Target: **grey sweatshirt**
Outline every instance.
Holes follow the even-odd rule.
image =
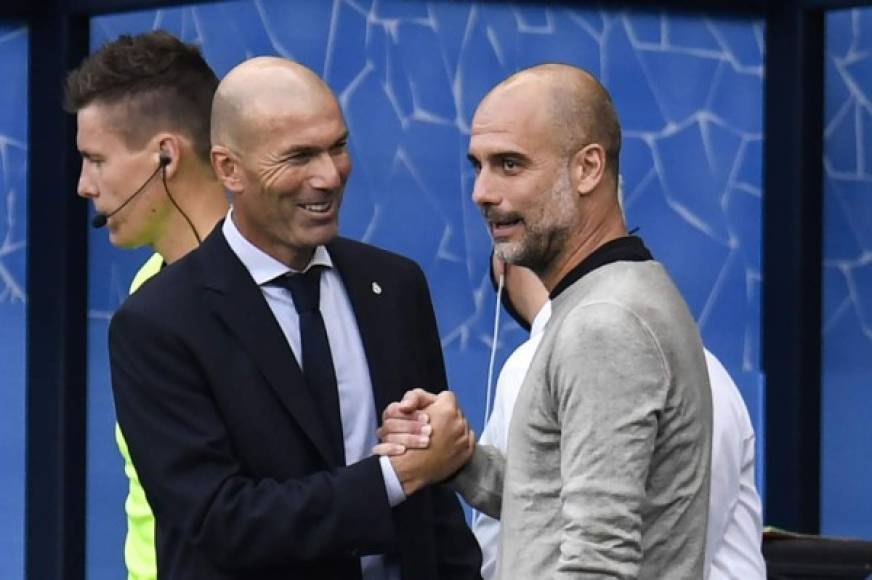
[[[492,447],[478,446],[469,464],[455,477],[453,484],[475,508],[502,521],[502,533],[498,567],[499,578],[515,580],[613,578],[663,580],[702,580],[709,486],[712,414],[710,389],[700,337],[687,306],[662,266],[655,261],[610,263],[591,272],[567,288],[553,301],[553,315],[520,392],[509,431],[506,457]]]

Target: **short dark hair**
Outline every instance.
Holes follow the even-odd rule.
[[[69,112],[76,112],[94,103],[123,106],[130,120],[119,127],[127,145],[140,147],[157,132],[163,130],[176,130],[189,137],[198,156],[204,162],[209,163],[211,102],[219,81],[214,72],[205,61],[198,46],[184,43],[167,32],[160,30],[134,36],[124,35],[104,45],[67,76],[65,86],[65,109]]]

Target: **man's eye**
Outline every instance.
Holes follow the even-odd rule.
[[[511,171],[515,170],[519,168],[519,164],[515,160],[511,159],[504,159],[502,162],[503,169],[507,171]]]
[[[303,152],[289,156],[286,160],[289,163],[298,165],[307,163],[312,157],[311,153]]]

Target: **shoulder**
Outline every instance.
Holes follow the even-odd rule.
[[[666,322],[670,323],[678,317],[682,317],[682,324],[692,323],[685,302],[678,289],[661,263],[653,260],[638,262],[616,262],[601,266],[565,290],[578,303],[601,301],[624,305],[645,320]]]
[[[701,348],[698,328],[684,300],[661,265],[654,261],[640,262],[617,262],[600,267],[568,288],[553,301],[554,318],[562,317],[581,333],[599,335],[604,339],[623,340],[636,336],[646,344],[655,346],[666,360],[683,362],[693,366],[696,372],[703,372],[702,357],[697,355]]]
[[[739,434],[743,437],[753,436],[753,428],[747,408],[737,385],[719,359],[707,349],[704,350],[707,371],[711,387],[714,418],[715,439],[720,440],[723,433],[723,440],[732,442],[737,439],[735,435]]]
[[[420,269],[418,264],[409,258],[393,252],[365,243],[341,237],[337,237],[327,245],[328,250],[332,256],[337,255],[341,258],[353,258],[371,261],[377,263],[392,265],[396,266],[400,265],[410,268]]]
[[[330,242],[327,246],[328,251],[332,259],[339,269],[353,275],[371,275],[377,272],[380,276],[401,278],[407,283],[415,281],[420,282],[426,281],[423,271],[417,263],[409,258],[365,243],[339,237]]]
[[[598,360],[601,356],[610,359],[631,358],[645,351],[662,361],[664,356],[657,337],[646,320],[626,304],[609,300],[596,300],[563,305],[564,307],[556,310],[548,326],[554,326],[554,348],[559,351],[568,349],[573,356],[581,356]]]
[[[145,278],[142,283],[124,302],[113,317],[114,319],[118,314],[138,312],[145,316],[173,317],[175,312],[182,312],[192,304],[198,302],[195,297],[197,293],[194,282],[196,278],[193,273],[195,269],[195,250],[176,262],[158,269],[160,276],[153,272],[149,278]],[[146,263],[140,271],[144,275],[143,271],[150,263]]]
[[[558,335],[565,339],[571,340],[573,336],[583,337],[587,340],[605,341],[610,342],[616,340],[623,341],[632,336],[640,336],[645,342],[657,343],[655,334],[642,315],[630,305],[616,300],[595,298],[588,300],[580,300],[566,304],[555,312],[549,324],[556,326]]]
[[[543,360],[555,377],[569,380],[573,377],[585,383],[591,380],[601,381],[609,377],[633,377],[633,380],[623,380],[622,387],[631,388],[635,383],[643,382],[656,385],[658,389],[672,383],[672,373],[663,349],[658,339],[643,318],[626,305],[617,302],[596,300],[570,304],[556,305],[543,342],[548,341],[547,357]]]

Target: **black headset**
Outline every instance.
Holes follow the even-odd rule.
[[[175,200],[168,187],[166,176],[166,168],[172,161],[172,157],[161,149],[159,156],[159,162],[158,166],[136,191],[129,196],[122,204],[112,211],[107,214],[99,213],[95,215],[91,222],[92,227],[98,229],[107,225],[109,219],[120,211],[148,186],[152,179],[160,172],[162,173],[162,181],[166,194],[173,205],[185,219],[192,231],[199,245],[202,241],[201,238],[189,217],[181,208]]]

